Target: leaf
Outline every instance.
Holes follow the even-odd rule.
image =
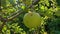
[[[9,0],[10,4],[15,5],[15,1],[17,0]]]
[[[2,7],[6,7],[6,0],[1,0],[1,5]]]

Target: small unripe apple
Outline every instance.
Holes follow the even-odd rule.
[[[23,22],[25,25],[26,26],[29,28],[38,28],[36,27],[40,26],[41,22],[41,19],[39,14],[35,12],[31,12],[27,13],[24,15]]]

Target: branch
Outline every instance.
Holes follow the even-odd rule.
[[[18,11],[17,14],[9,18],[8,17],[8,21],[10,21],[18,16],[24,12],[22,11]]]
[[[37,3],[41,0],[34,0],[33,3],[28,7],[30,8],[34,5],[39,4]]]
[[[16,17],[23,13],[23,11],[19,10],[17,10],[19,11],[12,14],[13,16],[9,18],[8,16],[8,18],[4,18],[1,16],[0,15],[0,19],[3,23],[1,27],[0,26],[0,30],[1,32],[3,27],[6,23],[6,22],[10,21]],[[32,5],[29,6],[30,9],[33,5],[34,5],[38,3],[40,0],[34,0],[34,3],[33,1]]]
[[[6,22],[7,20],[8,19],[1,17],[3,16],[0,16],[0,19],[2,22]]]
[[[24,12],[20,10],[18,10],[18,11],[14,13],[11,15],[13,17],[7,19],[9,20],[9,21],[20,15],[20,14]],[[32,4],[32,5],[29,6],[30,9],[32,6],[37,4],[40,0],[34,0]],[[10,17],[10,16],[9,15],[9,17]]]
[[[39,4],[37,3],[41,0],[34,0],[32,4],[34,5]]]

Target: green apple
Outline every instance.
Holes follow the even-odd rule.
[[[40,26],[41,22],[41,18],[39,14],[35,12],[29,12],[31,13],[27,13],[24,15],[23,22],[25,25],[26,26],[29,28],[36,28]]]

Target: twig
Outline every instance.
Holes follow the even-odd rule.
[[[14,16],[12,13],[13,16],[9,18],[4,18],[1,16],[0,15],[0,19],[3,23],[1,27],[0,28],[0,32],[2,32],[2,30],[3,26],[7,23],[6,22],[10,21],[16,17],[23,13],[23,11],[18,10],[18,12],[16,13],[14,13]],[[34,0],[34,3],[33,1],[32,5],[29,6],[30,8],[34,5],[38,3],[40,0]]]

